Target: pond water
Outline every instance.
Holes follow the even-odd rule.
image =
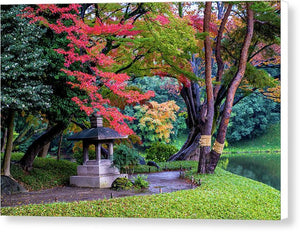
[[[280,153],[254,153],[248,154],[225,154],[224,157],[221,157],[219,166],[232,173],[246,177],[266,184],[271,186],[280,191]]]

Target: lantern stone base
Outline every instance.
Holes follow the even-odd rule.
[[[77,168],[77,176],[71,176],[70,179],[70,185],[73,186],[82,187],[105,188],[110,188],[114,180],[118,178],[119,177],[129,177],[125,174],[120,174],[119,170],[115,167],[112,166],[112,162],[109,160],[104,160],[102,159],[99,163],[93,160],[89,161],[84,165],[79,165]]]
[[[119,177],[127,177],[127,175],[125,174],[111,174],[111,175],[91,176],[71,176],[70,179],[70,185],[79,187],[83,187],[102,188],[110,188],[112,185],[113,181]]]

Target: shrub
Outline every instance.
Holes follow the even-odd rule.
[[[155,161],[156,162],[163,162],[167,161],[170,156],[177,152],[178,152],[178,148],[177,148],[173,145],[163,143],[159,142],[157,142],[153,144],[152,145],[150,148],[146,149],[146,159]]]
[[[127,178],[123,178],[119,177],[121,178],[117,178],[112,184],[111,188],[118,191],[119,190],[129,190],[133,187],[133,183]]]
[[[131,169],[139,163],[139,156],[137,151],[133,148],[131,148],[123,144],[119,144],[121,145],[117,146],[114,152],[113,159],[113,164],[118,168],[121,170],[124,169],[129,170],[127,169]]]
[[[145,189],[149,187],[149,184],[147,180],[146,182],[147,176],[145,175],[137,175],[137,176],[133,178],[133,186],[137,189]]]
[[[280,119],[280,104],[273,101],[264,97],[259,95],[255,92],[241,100],[241,101],[232,108],[232,116],[229,123],[226,137],[227,141],[231,144],[238,141],[252,139],[265,133],[266,133],[268,128],[273,124],[277,123]]]

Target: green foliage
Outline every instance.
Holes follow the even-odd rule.
[[[133,185],[133,183],[127,178],[122,178],[120,177],[116,179],[112,184],[111,188],[118,191],[121,190],[128,190],[132,189]]]
[[[279,121],[280,119],[280,104],[275,102],[260,95],[256,91],[254,93],[246,97],[238,104],[233,107],[232,114],[228,128],[227,135],[227,139],[229,143],[237,142],[244,139],[251,139],[265,133],[269,126]]]
[[[77,164],[82,165],[83,163],[83,152],[82,148],[77,148],[75,152],[74,152],[72,156],[76,161]],[[96,157],[95,150],[89,149],[89,159],[91,160],[96,159]]]
[[[256,152],[273,151],[277,151],[281,149],[281,145],[280,140],[281,142],[280,129],[280,123],[276,123],[278,124],[271,125],[263,135],[250,139],[245,140],[241,140],[237,142],[232,143],[223,151],[228,152]]]
[[[149,182],[145,179],[147,179],[147,176],[145,175],[138,175],[135,177],[133,177],[133,186],[137,189],[145,189],[149,187]]]
[[[179,93],[179,85],[177,81],[173,78],[167,78],[169,77],[162,78],[156,76],[150,77],[136,78],[132,83],[132,85],[136,86],[143,91],[146,91],[150,89],[154,91],[156,95],[151,99],[161,104],[168,101],[175,101],[180,108],[178,112],[176,112],[176,120],[171,122],[173,128],[171,130],[170,136],[171,140],[175,140],[182,132],[186,132],[187,128],[186,126],[185,117],[184,113],[186,109],[186,106],[182,98]],[[128,115],[133,116],[137,119],[130,126],[135,132],[138,135],[143,139],[143,146],[145,147],[150,146],[152,142],[160,141],[159,136],[155,131],[149,131],[149,127],[140,127],[139,122],[145,114],[140,107],[125,106],[125,113]]]
[[[129,147],[124,144],[119,144],[114,151],[113,158],[113,164],[122,171],[122,170],[127,169],[125,170],[131,169],[138,164],[140,158],[137,151],[133,148]]]
[[[65,160],[61,160],[57,161],[56,159],[48,158],[35,158],[33,165],[33,169],[28,173],[22,170],[23,169],[14,162],[20,160],[24,154],[22,153],[13,153],[12,156],[11,175],[27,189],[30,190],[37,191],[42,189],[46,189],[58,186],[67,185],[69,181],[70,176],[76,175],[76,171],[77,165]]]
[[[33,140],[41,135],[40,132],[46,130],[47,126],[46,122],[41,121],[41,117],[39,116],[35,116],[31,114],[30,113],[26,115],[22,113],[20,114],[16,114],[15,123],[15,130],[18,135],[15,139],[14,137],[13,146],[13,150],[16,151],[25,152],[28,147],[32,142]]]
[[[215,175],[196,175],[194,170],[189,173],[190,178],[192,176],[197,180],[202,179],[202,185],[194,189],[162,194],[158,194],[143,196],[134,196],[130,197],[67,203],[66,202],[50,204],[30,205],[15,207],[6,207],[1,209],[2,215],[27,216],[53,216],[76,217],[116,217],[125,218],[129,217],[140,218],[177,218],[210,219],[263,220],[280,220],[280,191],[261,183],[239,176],[230,173],[217,167]]]
[[[30,111],[30,114],[43,113],[51,123],[56,123],[67,119],[78,108],[71,98],[79,94],[77,90],[71,89],[67,82],[68,80],[66,74],[60,71],[64,66],[64,59],[63,55],[57,53],[54,49],[66,47],[68,42],[64,35],[58,35],[54,33],[48,28],[35,24],[31,24],[28,19],[22,18],[18,16],[25,5],[12,6],[12,5],[1,6],[1,82],[3,88],[1,90],[1,106],[2,110],[8,108],[18,110]],[[77,118],[83,115],[79,111]],[[53,15],[53,20],[56,16]]]
[[[275,41],[278,45],[280,42],[280,38],[277,36],[280,35],[280,12],[275,10],[274,9],[271,5],[273,3],[261,1],[255,1],[251,6],[251,7],[255,13],[255,19],[257,20],[255,24],[254,25],[254,30],[255,32],[254,36],[260,38],[260,41],[270,42],[274,42]]]
[[[259,88],[274,87],[279,84],[278,83],[268,72],[263,69],[259,69],[248,63],[247,64],[245,74],[243,79],[241,83],[241,86],[246,85],[250,85],[250,88]],[[237,71],[238,67],[236,66],[232,66],[231,68],[227,70],[224,74],[224,81],[227,86]]]
[[[151,160],[157,162],[162,162],[167,161],[169,157],[177,152],[178,152],[178,148],[172,145],[163,143],[161,142],[156,142],[151,145],[150,148],[146,149],[146,159]]]
[[[178,149],[180,150],[183,145],[186,141],[188,137],[188,134],[186,133],[182,133],[180,134],[173,140],[172,141],[171,145],[174,145]]]
[[[8,5],[3,5],[1,8],[1,86],[1,109],[4,110],[8,109],[19,110],[29,110],[35,112],[44,108],[50,107],[50,102],[49,98],[53,91],[51,87],[43,82],[42,80],[45,74],[45,70],[49,63],[44,57],[45,50],[40,42],[45,33],[44,29],[39,28],[18,16],[17,16],[25,6],[20,5],[16,6]]]
[[[195,36],[196,38],[201,40],[205,40],[206,36],[210,35],[209,34],[208,32],[204,32],[200,33],[196,33]]]

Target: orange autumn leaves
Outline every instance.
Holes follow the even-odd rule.
[[[179,107],[173,100],[171,101],[164,102],[160,104],[156,101],[152,101],[142,106],[136,106],[135,108],[140,110],[143,115],[139,121],[139,126],[141,130],[146,130],[151,133],[152,132],[157,138],[162,140],[166,142],[170,142],[170,135],[172,132],[173,127],[172,122],[176,120],[176,113],[179,109]]]

